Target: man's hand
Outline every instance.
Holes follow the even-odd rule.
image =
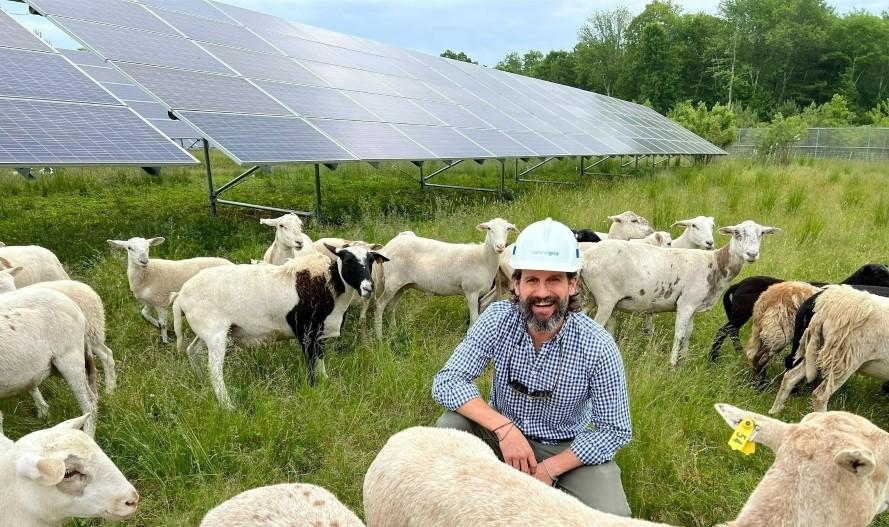
[[[552,486],[554,481],[551,476],[551,473],[548,469],[549,466],[544,459],[538,466],[538,468],[533,475],[534,478],[548,486]]]
[[[520,471],[530,475],[534,475],[537,469],[537,464],[536,459],[529,443],[519,428],[512,424],[510,430],[504,430],[498,434],[501,439],[499,444],[505,463]]]

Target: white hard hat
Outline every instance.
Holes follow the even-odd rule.
[[[567,226],[548,217],[546,220],[535,222],[524,229],[517,237],[509,263],[514,269],[571,272],[577,272],[581,267],[580,250],[574,234]]]

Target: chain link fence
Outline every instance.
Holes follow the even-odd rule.
[[[792,157],[836,158],[851,160],[878,161],[889,161],[889,128],[863,127],[850,127],[846,128],[811,128],[792,148]],[[740,128],[738,134],[737,141],[727,149],[730,154],[740,156],[756,156],[761,139],[766,132],[766,128]]]

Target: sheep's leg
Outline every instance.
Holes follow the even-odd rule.
[[[156,328],[160,328],[160,324],[158,320],[153,317],[151,313],[152,306],[148,304],[144,304],[141,313],[142,317],[152,325]]]
[[[839,388],[843,386],[854,373],[857,372],[861,365],[859,364],[852,364],[843,374],[833,380],[830,375],[825,375],[824,379],[812,393],[812,402],[813,410],[817,412],[823,412],[827,411],[828,403],[830,398]]]
[[[647,313],[645,314],[643,331],[649,334],[653,332],[654,324],[654,313]]]
[[[205,344],[201,338],[196,336],[186,349],[187,354],[194,373],[199,378],[201,378],[203,374],[200,361],[200,356]]]
[[[469,314],[470,320],[469,319],[470,326],[478,319],[479,315],[479,291],[474,291],[466,294],[466,298],[469,310]]]
[[[90,347],[92,350],[102,363],[105,381],[105,392],[111,394],[116,387],[116,368],[112,350],[103,343],[96,343]]]
[[[30,392],[35,404],[38,418],[42,419],[46,419],[48,416],[49,408],[48,404],[42,395],[40,391],[38,386],[34,386]]]
[[[56,369],[67,382],[73,393],[82,413],[89,415],[82,430],[91,437],[95,435],[98,401],[97,396],[90,387],[88,378],[83,359],[83,350],[74,350],[53,362]]]
[[[488,306],[499,298],[500,298],[499,288],[495,286],[487,293],[480,299],[478,309],[479,313],[483,312]]]
[[[709,357],[709,361],[714,362],[719,359],[721,347],[725,338],[731,334],[734,328],[731,322],[727,322],[716,333],[712,342]]]
[[[228,394],[224,383],[223,372],[223,367],[227,337],[227,332],[217,332],[205,341],[208,348],[208,369],[211,382],[218,401],[222,407],[229,410],[233,410],[234,406]]]
[[[684,357],[687,353],[687,334],[690,328],[689,325],[694,312],[690,309],[677,310],[674,331],[674,340],[671,352],[670,361],[671,368],[675,370],[678,364],[681,350]]]
[[[805,361],[802,362],[784,374],[781,385],[779,389],[774,403],[768,413],[771,415],[777,414],[783,410],[786,401],[797,384],[805,378]]]
[[[694,313],[692,313],[687,322],[682,343],[681,357],[684,361],[690,358],[690,354],[689,350],[690,346],[690,338],[693,332],[694,322]]]
[[[602,301],[598,303],[598,308],[596,313],[595,320],[600,326],[605,327],[613,334],[614,326],[608,323],[611,321],[614,308],[617,302]]]
[[[382,332],[383,317],[387,306],[390,302],[394,303],[400,292],[403,286],[387,283],[385,290],[382,295],[377,299],[374,313],[375,333],[377,340],[382,340],[383,337]]]
[[[162,344],[169,344],[168,332],[167,323],[168,313],[169,313],[167,308],[157,307],[156,309],[158,317],[158,322],[161,336]]]
[[[371,300],[356,295],[356,302],[359,302],[361,304],[360,309],[359,322],[359,326],[364,330],[366,323],[366,318],[367,312],[369,308]]]
[[[739,331],[740,333],[740,328],[732,326],[729,334],[734,347],[737,352],[742,352],[743,348],[741,341]]]

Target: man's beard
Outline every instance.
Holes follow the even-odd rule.
[[[516,304],[520,314],[523,320],[532,331],[539,332],[553,332],[565,317],[568,311],[569,302],[567,298],[561,302],[557,296],[550,296],[548,297],[530,297],[524,301],[520,299]],[[539,320],[532,310],[532,306],[537,303],[551,303],[557,305],[557,309],[551,316],[544,320]]]

